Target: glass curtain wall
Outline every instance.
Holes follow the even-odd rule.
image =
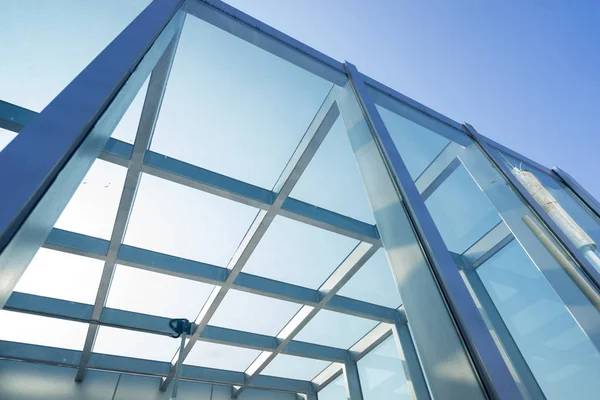
[[[598,339],[599,316],[594,294],[582,290],[582,284],[588,283],[574,261],[521,200],[475,142],[458,129],[433,118],[389,97],[375,89],[370,89],[379,112],[446,245],[454,257],[479,304],[492,330],[497,333],[496,338],[513,367],[512,371],[521,388],[534,398],[542,392],[549,400],[569,397],[590,398],[600,389],[598,380],[593,378],[600,373],[600,343]],[[591,215],[565,193],[558,196],[572,214],[593,235],[597,226]],[[522,166],[521,162],[512,159],[511,166]]]

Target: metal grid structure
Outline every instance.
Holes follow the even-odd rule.
[[[520,236],[508,212],[493,228],[461,252],[450,252],[425,204],[442,184],[477,152],[496,167],[531,215],[554,235],[572,266],[576,289],[545,275],[596,348],[600,348],[597,310],[581,309],[566,299],[579,296],[598,306],[598,272],[499,158],[504,153],[528,163],[572,190],[581,201],[598,215],[598,203],[569,176],[559,169],[549,170],[478,134],[469,124],[459,124],[361,74],[352,64],[337,62],[217,0],[155,1],[74,81],[40,114],[0,101],[0,127],[22,133],[0,158],[2,186],[17,186],[7,169],[24,148],[31,148],[37,132],[56,133],[61,137],[51,149],[42,149],[46,169],[20,175],[27,185],[19,185],[2,209],[0,274],[15,283],[39,247],[102,260],[103,272],[94,304],[83,304],[13,291],[14,283],[0,294],[6,310],[86,323],[89,327],[82,352],[6,341],[0,342],[0,357],[78,367],[76,379],[83,382],[88,368],[164,377],[160,390],[166,390],[175,376],[176,353],[170,363],[95,353],[94,344],[101,325],[160,335],[169,335],[168,318],[105,307],[117,264],[214,285],[214,289],[195,320],[194,331],[184,350],[184,360],[200,340],[262,351],[244,373],[184,365],[182,379],[231,385],[234,399],[251,387],[305,394],[309,399],[343,373],[349,398],[362,399],[357,362],[391,335],[395,335],[405,371],[414,398],[451,398],[461,391],[470,398],[545,398],[542,391],[475,270]],[[334,84],[271,191],[150,150],[151,144],[185,17],[204,20]],[[124,244],[124,238],[143,173],[259,209],[257,214],[226,267],[213,265]],[[358,244],[316,290],[243,272],[244,267],[277,215],[357,240]],[[338,118],[343,117],[362,178],[378,176],[364,185],[376,215],[377,226],[289,197],[291,192]],[[117,212],[109,241],[52,227],[95,158],[128,168]],[[450,142],[417,177],[413,180],[376,106],[389,107],[390,111],[402,106],[450,129]],[[275,337],[209,324],[230,289],[299,304],[300,309]],[[386,250],[404,305],[397,309],[338,295],[339,291],[382,246]],[[295,336],[323,309],[375,321],[378,325],[348,349],[295,340]],[[401,282],[390,242],[408,233],[423,247],[414,249],[431,269],[419,281]],[[331,364],[310,381],[270,376],[261,373],[280,354],[326,361]],[[133,145],[109,137],[148,75],[149,83]],[[458,351],[454,366],[471,385],[465,389],[438,379],[433,365],[443,351]],[[90,100],[66,126],[62,119],[98,74],[111,84],[91,94]],[[376,207],[380,195],[390,191],[396,208],[387,215]],[[434,343],[438,332],[447,333],[446,343]],[[489,330],[490,324],[502,342],[501,351]],[[106,68],[111,57],[120,59],[118,68]],[[503,352],[507,354],[518,377],[507,367]],[[481,304],[486,311],[484,318],[477,309]]]

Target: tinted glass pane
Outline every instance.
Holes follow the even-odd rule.
[[[282,217],[276,217],[242,271],[289,283],[317,289],[339,265],[356,245],[357,241],[328,231]]]
[[[41,248],[36,254],[34,258],[25,271],[14,290],[20,292],[89,304],[94,304],[104,264],[102,261],[89,258]]]
[[[171,361],[180,344],[180,340],[160,335],[101,326],[98,331],[96,339],[94,343],[93,352],[97,353],[129,357],[143,359],[167,362]]]
[[[567,187],[561,182],[544,172],[526,163],[503,153],[499,153],[502,159],[525,188],[542,207],[559,227],[590,263],[594,267],[600,272],[600,253],[597,248],[600,242],[600,219]]]
[[[412,399],[409,385],[405,376],[402,365],[403,361],[400,357],[393,337],[390,337],[361,359],[357,363],[361,386],[364,400],[395,399],[407,400]]]
[[[548,399],[581,398],[593,398],[600,388],[600,383],[595,377],[600,376],[600,354],[583,332],[552,288],[515,240],[477,269],[479,275],[502,317],[512,336]]]
[[[203,21],[187,15],[152,145],[152,150],[268,189],[272,188],[331,87],[330,83]]]
[[[88,328],[88,324],[64,320],[8,311],[0,310],[0,340],[12,341],[37,345],[76,350],[82,350],[83,348]],[[32,329],[24,329],[24,327],[29,327]]]
[[[342,288],[338,293],[339,295],[356,299],[387,307],[396,308],[401,305],[401,301],[399,293],[389,265],[384,250],[380,248],[360,269]]]
[[[206,342],[197,341],[185,361],[185,365],[190,365],[220,369],[244,372],[248,367],[256,358],[261,351]]]
[[[266,335],[275,336],[294,315],[300,309],[300,305],[266,297],[233,290],[229,290],[221,304],[210,321],[210,325],[214,325],[232,329],[252,332]]]
[[[290,196],[317,206],[369,223],[374,224],[375,222],[346,132],[342,119],[338,118],[317,152],[291,193]]]
[[[140,183],[124,242],[131,245],[185,258],[221,266],[226,266],[258,211],[254,208],[148,175],[144,174]]]
[[[117,213],[126,173],[126,168],[100,160],[96,160],[54,226],[58,228],[105,239],[110,239]]]
[[[305,380],[310,380],[320,373],[325,368],[330,364],[329,362],[318,360],[281,354],[278,354],[274,359],[261,373],[263,375],[282,377],[287,378]]]
[[[300,332],[295,338],[296,340],[341,348],[349,348],[379,323],[374,321],[326,310],[321,310]]]
[[[213,285],[139,269],[118,265],[113,276],[106,306],[135,312],[172,318],[186,318],[190,320],[194,320],[213,289]]]
[[[343,374],[318,392],[318,400],[347,400],[348,398],[347,392],[345,384]]]
[[[15,2],[3,2],[1,9],[3,20],[0,41],[3,45],[3,50],[11,57],[3,57],[0,63],[0,87],[2,87],[2,99],[39,112],[82,70],[149,4],[150,0],[134,0],[125,2],[118,0],[110,0],[99,2],[76,2],[65,0],[42,2],[30,0]]]

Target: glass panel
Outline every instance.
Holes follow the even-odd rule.
[[[94,304],[103,269],[104,262],[86,257],[40,248],[15,287],[15,291],[82,303]]]
[[[500,152],[501,158],[525,188],[547,213],[590,263],[594,267],[600,272],[600,253],[597,248],[600,242],[600,219],[565,185],[546,173],[522,161]]]
[[[93,352],[97,353],[128,357],[166,362],[170,362],[178,349],[180,344],[180,339],[176,339],[166,336],[102,326],[98,330],[96,339],[94,343]]]
[[[186,359],[184,364],[205,367],[227,370],[239,371],[244,372],[260,353],[261,351],[231,346],[199,341],[197,341]]]
[[[600,389],[600,383],[597,378],[600,374],[600,354],[587,337],[551,287],[517,242],[513,241],[478,268],[477,272],[538,382],[548,399],[581,398],[593,398]]]
[[[210,325],[262,334],[271,336],[275,336],[294,315],[300,309],[301,305],[235,290],[229,290],[224,298],[222,302],[210,321]]]
[[[318,392],[318,400],[347,400],[348,398],[346,387],[343,374],[341,375]]]
[[[399,307],[401,303],[400,295],[387,260],[384,249],[379,249],[359,270],[342,288],[338,293],[339,295],[388,307],[395,308]]]
[[[296,335],[295,340],[341,348],[348,349],[378,324],[378,322],[331,311],[326,310],[322,310]]]
[[[215,286],[199,282],[144,270],[117,265],[111,284],[106,306],[135,312],[172,318],[186,318],[193,321],[196,317]]]
[[[301,357],[279,354],[270,362],[262,372],[261,375],[265,375],[302,380],[311,380],[330,364],[330,362]]]
[[[2,87],[2,100],[10,102],[39,112],[125,28],[144,8],[151,1],[147,0],[134,0],[125,2],[118,0],[110,0],[99,2],[79,2],[65,1],[41,2],[33,0],[24,0],[17,2],[6,2],[2,4],[3,23],[0,38],[5,56],[0,62],[0,87]]]
[[[412,399],[410,388],[403,370],[403,361],[400,357],[396,346],[394,337],[390,337],[383,342],[357,362],[358,371],[364,400],[395,399],[409,400]]]
[[[152,150],[222,174],[266,188],[272,188],[331,87],[330,83],[257,47],[188,14],[185,22],[152,145]]]
[[[126,168],[97,159],[94,163],[54,226],[58,228],[104,239],[110,239],[113,228],[126,175]]]
[[[291,193],[290,196],[303,201],[371,224],[376,224],[374,219],[347,135],[341,118],[338,118]]]
[[[0,340],[24,343],[45,346],[75,350],[82,350],[83,348],[88,328],[87,324],[76,322],[9,311],[4,310],[0,310]]]
[[[377,108],[395,144],[398,149],[411,176],[415,181],[449,142],[449,140],[416,123],[382,107],[377,104]]]
[[[496,210],[485,195],[479,188],[467,171],[461,164],[426,200],[426,205],[434,220],[449,250],[456,253],[461,254],[476,242],[495,226],[502,221]]]
[[[356,245],[358,241],[334,233],[299,222],[279,216],[274,220],[244,267],[243,272],[258,275],[272,279],[306,287],[317,289],[341,263]]]
[[[600,323],[600,315],[581,288],[581,281],[571,277],[579,272],[576,264],[532,213],[478,146],[462,132],[422,114],[402,103],[393,103],[372,90],[377,101],[382,101],[389,110],[381,110],[384,115],[396,114],[394,121],[404,118],[413,122],[395,125],[386,121],[401,157],[409,163],[425,165],[421,172],[412,175],[441,234],[450,250],[462,255],[466,268],[477,268],[488,290],[496,307],[547,398],[565,398],[567,387],[571,397],[585,398],[598,389],[594,381],[579,369],[598,375],[600,368],[598,353],[597,327]],[[430,131],[425,135],[418,135],[416,140],[403,140],[417,129]],[[439,136],[438,155],[430,149],[432,136]],[[424,152],[416,162],[414,156],[420,154],[420,148]],[[493,273],[494,282],[487,275]]]
[[[147,91],[150,77],[148,77],[130,105],[122,118],[111,135],[111,137],[128,143],[133,145],[137,131],[143,106]]]
[[[254,208],[145,174],[143,173],[125,238],[125,244],[225,267],[258,212]]]
[[[1,128],[0,129],[0,153],[17,135],[17,133]]]

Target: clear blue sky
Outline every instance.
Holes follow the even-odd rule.
[[[483,134],[549,167],[556,165],[570,173],[596,197],[600,198],[599,166],[600,130],[596,121],[600,114],[600,2],[587,0],[573,1],[560,0],[500,1],[459,0],[455,1],[362,0],[227,0],[231,5],[336,59],[350,61],[364,73],[456,120],[469,122]]]

